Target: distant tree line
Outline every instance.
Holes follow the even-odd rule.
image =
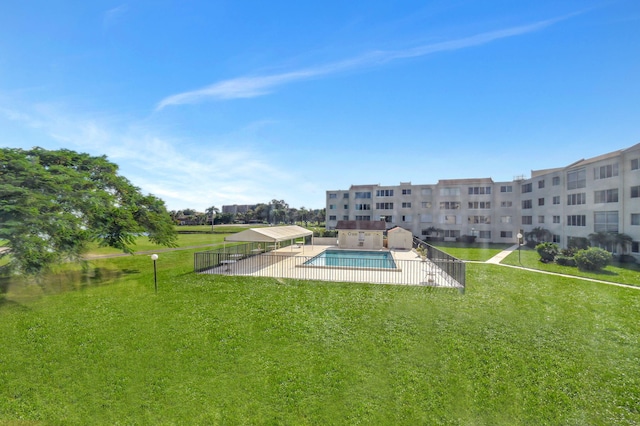
[[[189,208],[181,210],[171,210],[169,214],[176,225],[212,225],[242,223],[243,224],[260,223],[265,224],[291,224],[300,223],[307,227],[310,223],[318,226],[325,221],[326,208],[318,209],[308,209],[303,206],[299,208],[290,207],[288,203],[283,200],[272,199],[269,203],[258,203],[255,207],[244,212],[232,213],[220,213],[220,209],[214,206],[207,208],[205,212],[199,212],[194,209]]]

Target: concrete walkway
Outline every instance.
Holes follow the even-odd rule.
[[[621,287],[628,288],[636,290],[640,290],[640,286],[631,285],[596,279],[574,275],[565,274],[534,269],[521,266],[501,264],[502,260],[503,260],[514,251],[518,249],[518,244],[516,244],[502,251],[485,262],[470,262],[473,263],[483,263],[494,264],[506,267],[534,272],[550,275],[558,276],[582,280]]]
[[[518,249],[519,246],[520,245],[516,244],[502,251],[488,260],[487,259],[486,263],[495,264],[499,264],[510,254],[514,251]]]

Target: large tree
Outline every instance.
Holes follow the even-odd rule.
[[[109,246],[131,253],[136,237],[145,232],[153,243],[168,246],[175,246],[177,237],[170,217],[163,201],[151,195],[144,195],[124,177],[118,174],[118,166],[108,161],[105,156],[96,157],[68,150],[46,150],[38,147],[30,150],[0,148],[0,239],[7,240],[11,259],[10,266],[23,273],[39,273],[60,262],[78,260],[86,252],[89,242],[96,241],[102,246]]]

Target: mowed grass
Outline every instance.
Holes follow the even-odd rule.
[[[467,294],[422,287],[351,284],[197,275],[192,273],[192,250],[165,253],[158,261],[158,294],[154,294],[152,264],[146,255],[93,261],[105,279],[97,284],[87,280],[72,285],[64,280],[8,288],[0,303],[0,423],[37,422],[60,424],[482,424],[490,425],[573,424],[640,424],[640,350],[639,339],[640,293],[635,290],[483,264],[468,264]]]
[[[544,263],[540,261],[540,256],[535,250],[527,248],[523,246],[519,254],[517,249],[500,263],[516,266],[521,266],[532,269],[576,276],[631,285],[640,286],[640,265],[628,263],[620,263],[614,262],[600,271],[583,271],[576,267],[561,266],[555,263]]]
[[[443,242],[435,242],[432,245],[443,251],[444,251],[459,259],[470,261],[486,261],[512,245],[513,244],[503,244],[491,243],[493,244],[475,243],[467,244]]]

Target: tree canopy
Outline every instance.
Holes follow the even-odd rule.
[[[38,147],[30,150],[0,148],[0,240],[7,240],[12,261],[8,265],[23,273],[36,273],[44,271],[54,264],[71,260],[79,260],[86,251],[89,242],[96,241],[102,246],[109,246],[131,253],[136,237],[145,233],[153,243],[172,247],[176,245],[177,235],[163,201],[152,195],[144,195],[123,176],[118,175],[118,166],[108,161],[106,156],[95,157],[69,150],[46,150]]]

